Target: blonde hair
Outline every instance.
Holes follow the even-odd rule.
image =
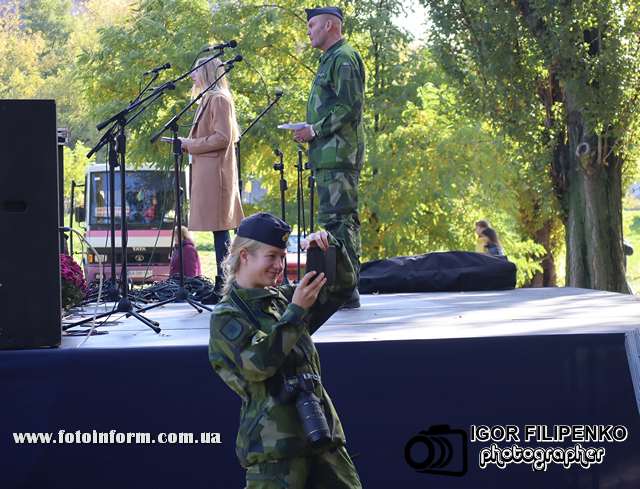
[[[196,70],[198,82],[193,84],[192,93],[192,99],[196,97],[226,71],[220,58],[203,57],[196,61],[197,70]],[[240,131],[237,121],[234,99],[230,90],[227,74],[218,80],[213,88],[206,93],[203,98],[209,97],[216,92],[220,92],[227,96],[231,106],[231,114],[233,119],[231,141],[236,142],[239,138]]]
[[[219,58],[204,57],[197,59],[196,64],[197,68],[196,72],[198,76],[197,78],[199,83],[194,84],[192,92],[192,97],[194,98],[215,81],[225,70],[223,65]],[[221,90],[230,92],[228,78],[224,76],[218,80],[212,91]]]
[[[222,263],[223,275],[224,282],[223,289],[223,295],[228,295],[240,266],[240,253],[243,249],[252,254],[259,250],[260,248],[268,245],[252,239],[239,236],[236,236],[231,244],[227,255]]]

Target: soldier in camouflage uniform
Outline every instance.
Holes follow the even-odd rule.
[[[358,213],[358,180],[364,157],[363,107],[364,103],[365,69],[361,56],[341,37],[342,11],[336,7],[307,9],[308,31],[312,46],[323,51],[318,71],[313,83],[307,106],[307,126],[295,132],[294,138],[299,142],[309,142],[309,159],[316,178],[319,204],[318,213],[318,223],[330,232],[345,245],[355,270],[359,274],[359,259],[361,254],[360,223]],[[351,302],[351,307],[360,307],[356,290]]]
[[[212,366],[227,385],[239,395],[242,400],[239,429],[236,442],[236,452],[242,466],[246,468],[246,489],[308,489],[312,488],[361,489],[359,478],[345,447],[345,437],[339,418],[328,394],[322,385],[319,357],[311,336],[350,296],[355,284],[355,274],[343,245],[326,232],[311,233],[302,247],[319,246],[324,250],[331,244],[337,247],[337,270],[335,283],[329,287],[323,274],[307,273],[297,286],[287,285],[275,286],[278,276],[283,272],[287,241],[291,228],[281,220],[269,214],[256,214],[243,220],[225,263],[225,292],[223,298],[215,307],[211,317],[209,355]],[[311,443],[305,431],[294,399],[283,396],[283,386],[296,384],[303,379],[309,381],[306,386],[318,399],[327,422],[328,429],[324,446],[318,447]]]

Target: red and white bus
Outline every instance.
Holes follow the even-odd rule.
[[[127,269],[129,280],[136,282],[163,280],[169,277],[172,232],[175,214],[175,195],[174,172],[148,167],[126,170],[125,189],[126,209],[128,230],[127,253]],[[109,174],[104,165],[90,165],[86,170],[85,199],[86,240],[95,248],[97,255],[90,251],[88,255],[83,261],[86,278],[90,282],[99,278],[101,260],[104,265],[105,280],[111,277],[111,221],[109,200],[110,196]],[[122,259],[121,242],[121,196],[120,172],[115,172],[115,216],[116,276],[120,276]],[[185,177],[184,172],[181,177],[181,188],[185,188]]]

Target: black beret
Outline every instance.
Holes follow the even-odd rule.
[[[342,21],[343,19],[343,15],[342,10],[338,7],[318,7],[320,8],[305,9],[307,16],[307,21],[314,17],[318,15],[324,14],[328,14],[336,16]]]
[[[286,249],[289,236],[291,232],[291,227],[284,221],[268,213],[257,213],[243,219],[239,225],[237,235],[245,238],[249,238],[281,249]]]

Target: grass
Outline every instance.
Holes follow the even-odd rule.
[[[640,207],[633,209],[625,209],[623,212],[623,224],[625,240],[634,248],[634,254],[627,257],[627,278],[628,282],[635,294],[640,293]]]
[[[627,279],[634,293],[640,294],[640,206],[637,208],[623,210],[624,239],[634,247],[634,255],[627,257]],[[212,232],[192,232],[199,253],[203,274],[212,280],[216,274],[216,266],[213,236]],[[558,271],[559,285],[564,285],[564,256],[559,256],[557,261]]]
[[[203,275],[212,280],[216,277],[216,262],[214,242],[213,237],[213,233],[204,231],[202,232],[192,231],[191,233],[194,239],[200,260],[202,272]],[[233,232],[231,232],[232,238],[233,240]]]

